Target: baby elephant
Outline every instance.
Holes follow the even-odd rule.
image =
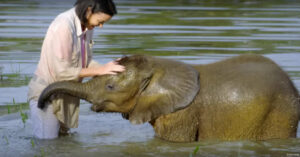
[[[230,140],[264,140],[278,138],[285,138],[296,137],[297,127],[300,115],[300,106],[299,95],[297,90],[288,76],[281,68],[272,61],[262,56],[249,54],[235,57],[214,63],[205,65],[191,65],[176,61],[148,56],[138,55],[123,58],[117,62],[126,67],[126,71],[115,75],[107,75],[96,77],[84,83],[68,81],[57,82],[50,85],[44,90],[39,99],[38,105],[41,109],[45,107],[46,102],[52,94],[61,93],[68,94],[85,100],[93,104],[92,110],[98,112],[119,112],[133,124],[138,124],[149,122],[154,128],[157,137],[170,141],[183,142],[190,142],[205,139]]]

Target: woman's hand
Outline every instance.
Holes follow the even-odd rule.
[[[120,65],[115,61],[111,61],[100,67],[99,68],[97,71],[98,71],[98,75],[111,74],[117,74],[117,72],[121,72],[125,71],[125,67],[121,65]]]

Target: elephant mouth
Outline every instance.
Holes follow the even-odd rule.
[[[95,112],[99,112],[104,111],[105,107],[105,105],[104,104],[106,103],[100,103],[102,104],[95,104],[91,106],[91,110]]]
[[[91,108],[92,111],[96,112],[100,112],[104,110],[104,106],[100,105],[92,105]]]
[[[97,112],[102,112],[107,110],[107,108],[111,102],[109,101],[104,101],[101,103],[92,105],[91,108],[92,111]]]

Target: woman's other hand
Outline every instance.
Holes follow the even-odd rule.
[[[98,70],[99,75],[110,74],[114,74],[112,75],[119,73],[117,72],[121,72],[125,71],[125,67],[121,65],[119,65],[117,61],[112,61],[107,63],[101,67],[99,67],[99,72]]]
[[[122,72],[125,71],[125,67],[121,65],[118,64],[117,59],[116,61],[112,61],[105,64],[101,66],[88,68],[85,68],[80,71],[79,77],[91,77],[101,75],[110,74],[114,75],[118,73],[118,72]]]

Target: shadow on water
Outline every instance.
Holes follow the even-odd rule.
[[[118,114],[96,114],[89,110],[90,105],[83,101],[81,106],[79,128],[72,130],[72,135],[53,140],[39,140],[32,137],[31,132],[31,121],[26,119],[26,115],[30,116],[27,102],[27,85],[37,65],[42,42],[48,27],[57,14],[70,8],[75,0],[46,1],[40,0],[1,0],[0,7],[0,121],[0,156],[94,156],[98,155],[107,156],[188,156],[199,146],[196,156],[300,156],[300,138],[282,140],[225,142],[221,141],[204,141],[192,143],[174,143],[161,140],[155,137],[152,127],[148,124],[138,125],[132,125]],[[101,29],[95,29],[94,40],[94,58],[101,63],[105,63],[111,60],[125,55],[136,54],[143,54],[154,55],[177,60],[193,64],[206,64],[244,53],[252,53],[261,54],[275,61],[289,74],[298,90],[300,89],[300,7],[300,3],[295,0],[268,0],[264,1],[254,0],[173,0],[116,0],[118,10],[118,14]]]

